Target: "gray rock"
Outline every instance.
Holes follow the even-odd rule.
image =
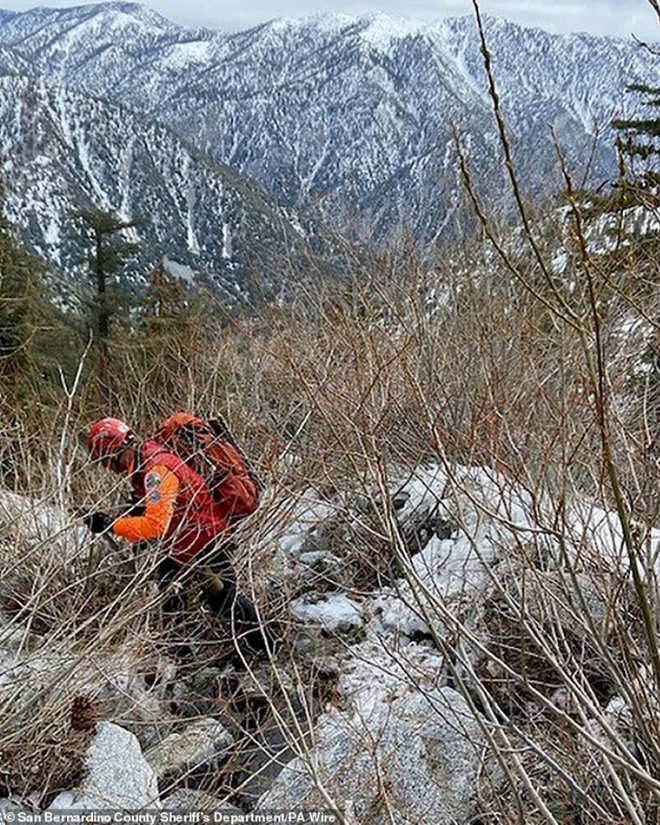
[[[298,559],[298,564],[302,581],[305,585],[314,586],[316,590],[326,587],[336,587],[338,582],[342,581],[344,562],[334,554],[323,550],[313,550],[301,553]]]
[[[304,551],[299,557],[299,562],[312,570],[319,571],[323,571],[329,567],[333,567],[338,568],[341,564],[341,560],[336,556],[323,550]]]
[[[157,777],[161,779],[169,774],[181,771],[191,771],[215,761],[219,753],[233,741],[231,734],[216,719],[206,718],[187,726],[181,733],[174,733],[146,752],[146,759]]]
[[[37,634],[31,632],[21,625],[3,622],[2,617],[0,617],[0,655],[3,649],[7,652],[18,653],[35,650],[41,647],[44,642],[42,637]]]
[[[358,820],[373,823],[395,823],[432,822],[436,825],[457,825],[468,822],[474,813],[477,783],[483,759],[484,738],[479,723],[459,694],[448,687],[423,693],[418,691],[362,708],[351,717],[334,710],[321,717],[314,735],[315,744],[309,761],[295,759],[284,768],[269,791],[260,798],[257,810],[273,810],[328,807],[326,800],[319,790],[320,784],[340,809],[351,801]],[[310,770],[310,765],[315,765],[315,777]]]
[[[16,821],[16,815],[20,813],[29,813],[31,809],[23,804],[19,801],[13,798],[0,798],[0,825],[4,825],[10,821],[6,816],[9,813],[13,818],[11,821]],[[39,810],[33,807],[32,810]]]
[[[174,682],[169,691],[169,699],[175,704],[177,716],[181,719],[197,719],[218,713],[218,699],[222,688],[223,668],[209,666],[200,668],[188,677]]]
[[[237,681],[236,695],[240,695],[242,701],[259,698],[272,700],[275,692],[285,691],[292,694],[296,689],[296,682],[284,667],[275,668],[268,662],[262,662],[252,667],[249,671],[233,670]]]
[[[160,807],[158,787],[154,772],[142,754],[137,738],[131,733],[120,727],[108,722],[101,722],[98,726],[98,732],[90,744],[86,758],[87,773],[79,788],[59,794],[50,806],[49,810],[73,809],[79,810],[120,809],[135,810]]]

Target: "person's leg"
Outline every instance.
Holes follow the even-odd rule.
[[[223,616],[229,614],[236,599],[236,577],[226,549],[220,546],[209,552],[200,562],[200,570],[206,601],[213,612]]]
[[[176,616],[186,609],[187,603],[185,584],[181,580],[183,568],[169,556],[165,556],[159,563],[157,570],[159,589],[163,596],[162,609],[166,624],[176,620]]]
[[[191,645],[189,623],[187,589],[189,585],[189,571],[170,557],[166,555],[159,563],[156,571],[158,580],[158,585],[161,596],[163,641],[166,645],[166,654],[177,662],[177,667],[182,667],[195,659]]]
[[[266,646],[255,607],[247,597],[237,593],[236,586],[236,575],[230,560],[230,555],[235,549],[234,544],[224,543],[214,548],[201,563],[201,570],[204,581],[204,591],[208,605],[217,615],[230,618],[239,637],[243,638],[254,651],[266,651]]]

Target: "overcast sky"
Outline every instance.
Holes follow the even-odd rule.
[[[436,19],[441,16],[468,13],[471,8],[470,0],[408,0],[404,5],[398,0],[251,0],[246,4],[233,0],[150,0],[144,4],[177,22],[189,25],[201,25],[221,29],[245,28],[277,17],[302,17],[323,12],[338,12],[353,15],[382,11],[396,17],[404,16],[425,19]],[[599,34],[612,34],[628,38],[633,33],[643,39],[660,40],[660,26],[648,0],[480,0],[483,13],[504,17],[525,25],[536,26],[555,32],[586,31]],[[0,8],[22,11],[38,5],[58,7],[81,5],[81,0],[40,0],[0,0]]]

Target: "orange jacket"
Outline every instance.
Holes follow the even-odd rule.
[[[133,543],[160,539],[169,544],[168,551],[173,558],[183,564],[191,562],[199,553],[215,544],[220,536],[228,532],[229,526],[228,519],[222,508],[214,499],[204,479],[179,458],[163,449],[155,442],[147,442],[142,451],[142,463],[139,469],[131,474],[131,480],[136,498],[144,507],[144,515],[119,518],[113,525],[114,534]]]

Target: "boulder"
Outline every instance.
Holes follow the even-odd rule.
[[[170,774],[187,771],[191,771],[214,762],[222,751],[231,744],[233,738],[220,722],[211,718],[199,720],[185,728],[182,732],[171,734],[160,743],[146,752],[146,759],[159,780]]]
[[[22,814],[29,816],[32,811],[38,809],[33,806],[27,806],[19,800],[12,798],[0,798],[0,825],[3,825],[11,821],[16,821],[17,815]],[[27,817],[24,821],[28,821]]]
[[[480,725],[460,694],[449,687],[426,692],[416,691],[401,695],[388,702],[382,700],[360,705],[359,712],[348,715],[333,709],[320,718],[314,734],[314,745],[308,759],[296,758],[283,769],[271,789],[260,798],[257,810],[323,809],[328,807],[327,796],[340,810],[351,803],[358,822],[391,823],[432,822],[436,825],[458,825],[469,822],[474,814],[477,786],[483,760],[484,738]]]
[[[205,666],[195,671],[186,678],[181,677],[172,684],[170,695],[172,706],[176,708],[176,715],[181,719],[197,719],[218,713],[218,700],[220,695],[223,676],[223,669],[216,666]]]
[[[48,810],[61,810],[65,809],[82,810],[117,809],[136,810],[160,807],[159,792],[155,773],[142,754],[137,738],[131,733],[120,727],[108,722],[101,722],[86,755],[87,772],[84,779],[78,788],[58,794]]]

